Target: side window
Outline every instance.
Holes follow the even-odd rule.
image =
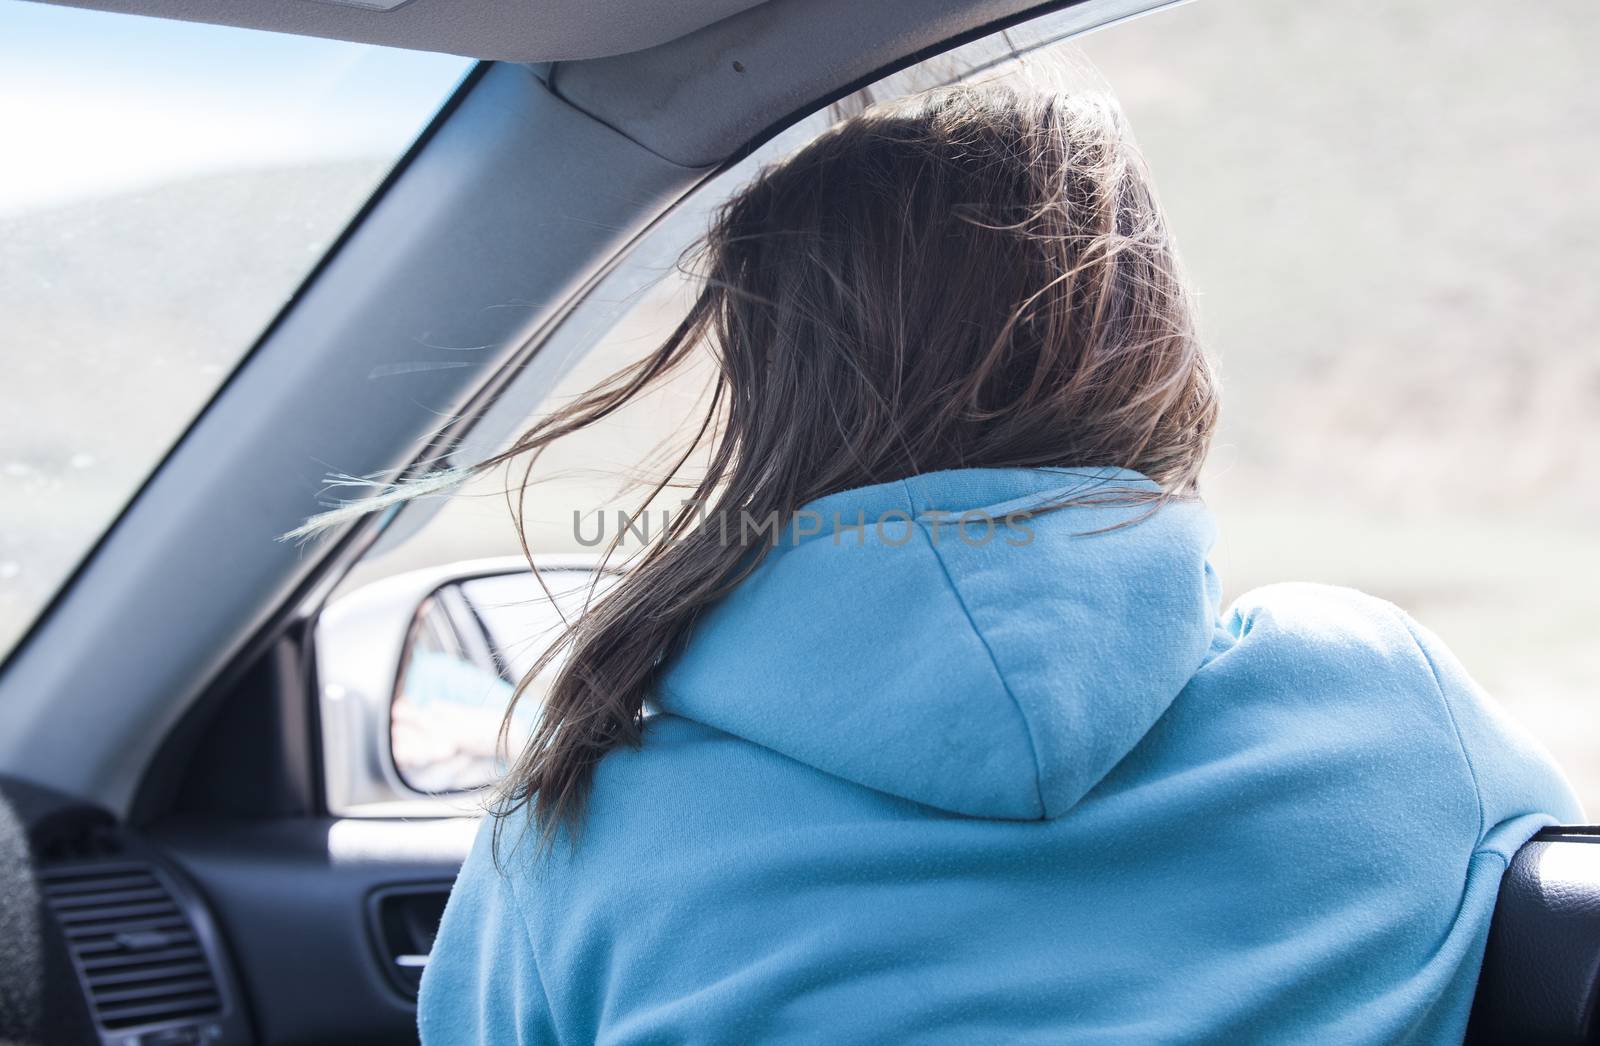
[[[557,443],[541,458],[522,503],[530,550],[538,554],[594,552],[592,523],[576,524],[574,513],[584,518],[628,504],[623,488],[658,471],[662,455],[681,442],[691,419],[698,416],[712,372],[708,356],[670,385],[625,407],[601,423]],[[521,545],[510,521],[507,486],[521,481],[521,468],[513,466],[478,478],[444,502],[423,507],[433,512],[422,529],[397,544],[382,546],[353,572],[345,587],[404,571],[465,559],[522,555]],[[620,313],[581,358],[512,426],[517,432],[656,346],[685,314],[693,288],[689,280],[668,262],[646,263],[635,277],[644,284],[614,303]]]
[[[1530,6],[1456,5],[1442,22],[1429,5],[1194,4],[1089,36],[1081,46],[1117,92],[1152,166],[1200,300],[1200,323],[1223,376],[1222,427],[1205,488],[1222,534],[1214,556],[1230,597],[1270,581],[1310,580],[1355,586],[1403,606],[1446,640],[1480,682],[1559,759],[1591,811],[1600,809],[1600,729],[1591,707],[1600,687],[1600,548],[1594,524],[1600,498],[1600,424],[1600,305],[1588,275],[1600,270],[1600,194],[1585,189],[1600,143],[1590,56],[1600,43],[1600,21],[1579,1]]]
[[[673,382],[557,445],[542,458],[520,505],[529,548],[541,568],[538,582],[529,575],[508,502],[508,486],[521,482],[521,468],[489,472],[442,501],[414,505],[406,511],[427,516],[419,530],[376,548],[344,580],[318,626],[325,767],[329,808],[346,814],[387,814],[420,797],[436,797],[460,812],[474,810],[472,792],[496,781],[525,740],[559,665],[551,665],[528,687],[503,738],[500,726],[515,686],[568,621],[609,586],[616,575],[596,572],[598,525],[614,534],[617,510],[639,507],[630,481],[659,472],[663,451],[677,444],[701,410],[712,373],[708,354]],[[605,300],[617,284],[596,292],[607,319],[582,357],[523,415],[508,420],[515,433],[655,346],[685,312],[693,285],[670,264],[648,259],[625,279],[631,289],[615,300]],[[389,643],[403,633],[404,646]]]
[[[1060,59],[1078,84],[1107,85],[1119,98],[1150,161],[1199,296],[1202,331],[1223,372],[1223,426],[1204,485],[1222,533],[1214,555],[1230,599],[1265,582],[1307,580],[1356,586],[1403,606],[1444,636],[1483,685],[1556,754],[1592,808],[1600,808],[1600,735],[1586,703],[1600,688],[1600,546],[1594,539],[1600,460],[1584,449],[1600,446],[1600,304],[1586,282],[1600,267],[1600,195],[1587,189],[1600,141],[1588,56],[1600,43],[1584,8],[1565,1],[1527,9],[1485,4],[1453,9],[1446,29],[1404,4],[1379,8],[1221,3],[1187,5],[1112,27],[1023,67]],[[627,505],[615,497],[618,475],[644,469],[691,417],[708,369],[551,452],[528,495],[530,549],[539,555],[580,551],[573,515]],[[450,501],[418,534],[362,564],[351,584],[465,558],[519,553],[499,476]],[[657,344],[682,314],[690,286],[671,275],[640,296],[546,402],[559,401]]]

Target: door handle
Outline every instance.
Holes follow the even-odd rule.
[[[391,984],[409,1001],[415,1000],[452,884],[447,881],[397,884],[381,887],[370,893],[368,904],[368,919],[378,960]]]

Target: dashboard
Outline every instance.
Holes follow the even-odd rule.
[[[0,968],[0,1042],[57,1045],[171,1046],[268,1042],[414,1042],[416,991],[451,884],[477,828],[472,819],[443,819],[427,822],[358,822],[326,818],[260,819],[172,818],[136,832],[119,825],[106,812],[18,782],[0,779],[0,934],[5,940]]]

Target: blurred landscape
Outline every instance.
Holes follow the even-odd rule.
[[[246,352],[387,171],[393,159],[209,175],[0,217],[0,522],[0,651],[2,655]]]
[[[1356,586],[1399,603],[1446,639],[1479,681],[1560,758],[1594,816],[1600,816],[1600,440],[1600,83],[1593,74],[1600,29],[1592,1],[1284,4],[1261,0],[1203,0],[1099,32],[1076,45],[1121,98],[1150,160],[1200,298],[1202,329],[1224,375],[1224,425],[1205,491],[1222,524],[1216,558],[1230,597],[1271,580],[1315,580]],[[106,518],[179,431],[382,172],[377,162],[212,176],[110,199],[0,217],[0,315],[5,317],[0,397],[0,651],[22,628],[89,541],[75,521]],[[681,424],[697,393],[692,380],[553,451],[540,471],[567,475],[529,491],[530,533],[537,550],[571,549],[571,509],[605,507],[615,485],[592,473],[638,461]],[[448,505],[416,539],[362,566],[357,579],[459,558],[516,553],[503,499],[487,484]],[[644,299],[612,337],[563,384],[567,395],[652,345],[679,315],[684,288],[670,281]],[[149,248],[171,234],[200,239],[207,249],[175,268]],[[275,299],[237,289],[251,281],[283,287]],[[190,388],[189,398],[147,395],[154,385]]]
[[[1600,816],[1600,318],[1600,267],[1600,90],[1592,71],[1600,30],[1592,4],[1562,1],[1510,7],[1489,3],[1287,4],[1203,0],[1091,36],[1081,46],[1121,98],[1151,163],[1200,297],[1202,329],[1222,368],[1224,425],[1206,490],[1222,526],[1216,559],[1231,595],[1273,580],[1304,579],[1351,585],[1395,601],[1443,636],[1479,681],[1559,757],[1594,816]]]

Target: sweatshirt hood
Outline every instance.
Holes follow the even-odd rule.
[[[836,777],[948,812],[993,819],[1053,819],[1067,812],[1140,742],[1201,665],[1212,641],[1220,591],[1206,558],[1215,532],[1208,512],[1196,501],[1172,501],[1156,510],[1127,496],[1159,494],[1159,486],[1137,473],[1118,469],[968,469],[934,473],[831,495],[798,512],[760,568],[702,617],[685,648],[664,673],[657,698],[662,710],[751,741]],[[1029,517],[1024,513],[1070,499],[1090,500]]]

